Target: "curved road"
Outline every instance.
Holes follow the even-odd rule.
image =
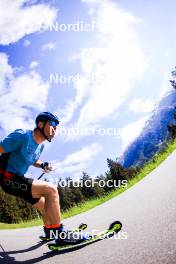
[[[39,243],[38,239],[41,229],[40,227],[14,230],[0,230],[0,263],[34,264],[35,263],[53,264],[58,263],[67,264],[78,263],[92,264],[96,263],[101,264],[107,263],[116,264],[176,264],[176,151],[165,160],[161,165],[140,182],[119,196],[87,212],[71,218],[64,221],[66,228],[71,228],[77,226],[82,222],[88,223],[89,226],[88,231],[95,229],[100,230],[106,228],[113,220],[120,220],[123,224],[123,229],[116,239],[103,240],[99,242],[85,247],[76,251],[62,254],[54,254],[50,252],[45,244]]]

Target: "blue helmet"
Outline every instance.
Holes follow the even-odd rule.
[[[38,124],[41,120],[41,122],[53,121],[53,124],[54,122],[56,127],[59,123],[59,120],[57,116],[49,112],[42,112],[36,117],[35,124],[36,122],[36,126],[38,126]]]
[[[40,131],[40,132],[45,138],[46,139],[50,142],[51,142],[51,139],[46,136],[44,130],[47,122],[49,122],[50,125],[54,127],[55,127],[59,124],[59,120],[57,116],[49,112],[43,112],[41,113],[37,116],[35,121],[36,125],[36,129]],[[42,128],[39,127],[38,124],[40,121],[44,123]]]

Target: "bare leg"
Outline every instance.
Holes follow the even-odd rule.
[[[49,218],[47,216],[45,212],[45,198],[43,197],[41,198],[40,198],[39,202],[38,202],[33,206],[36,208],[41,212],[42,216],[43,222],[45,226],[49,226],[50,224]]]
[[[44,210],[44,214],[48,222],[52,225],[60,224],[61,222],[61,218],[60,205],[59,196],[57,188],[53,185],[49,183],[39,180],[34,180],[32,184],[32,196],[35,198],[45,197]]]

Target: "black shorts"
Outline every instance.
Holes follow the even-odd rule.
[[[22,198],[29,203],[33,205],[37,203],[40,199],[41,198],[33,198],[32,195],[32,185],[33,179],[24,177],[25,176],[19,176],[15,174],[7,172],[0,172],[0,185],[3,190],[7,193],[15,196],[18,197]]]

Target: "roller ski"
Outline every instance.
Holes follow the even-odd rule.
[[[114,236],[120,231],[122,227],[122,223],[118,221],[114,221],[109,227],[109,228],[95,235],[89,234],[85,234],[82,232],[78,232],[77,234],[74,232],[69,235],[71,236],[68,236],[69,232],[68,234],[69,230],[68,232],[67,230],[64,238],[64,231],[63,234],[63,239],[62,237],[58,237],[55,241],[48,243],[48,248],[53,251],[56,252],[61,252],[67,250],[78,249],[90,244],[97,242],[101,240],[109,238]]]
[[[39,236],[39,239],[44,242],[55,240],[55,236],[57,236],[58,232],[63,232],[64,228],[62,224],[61,228],[60,226],[58,230],[58,228],[51,228],[53,229],[43,227],[43,235]],[[76,232],[80,232],[86,229],[87,228],[87,224],[83,223],[81,223],[78,227],[73,229],[72,231],[73,233]]]

